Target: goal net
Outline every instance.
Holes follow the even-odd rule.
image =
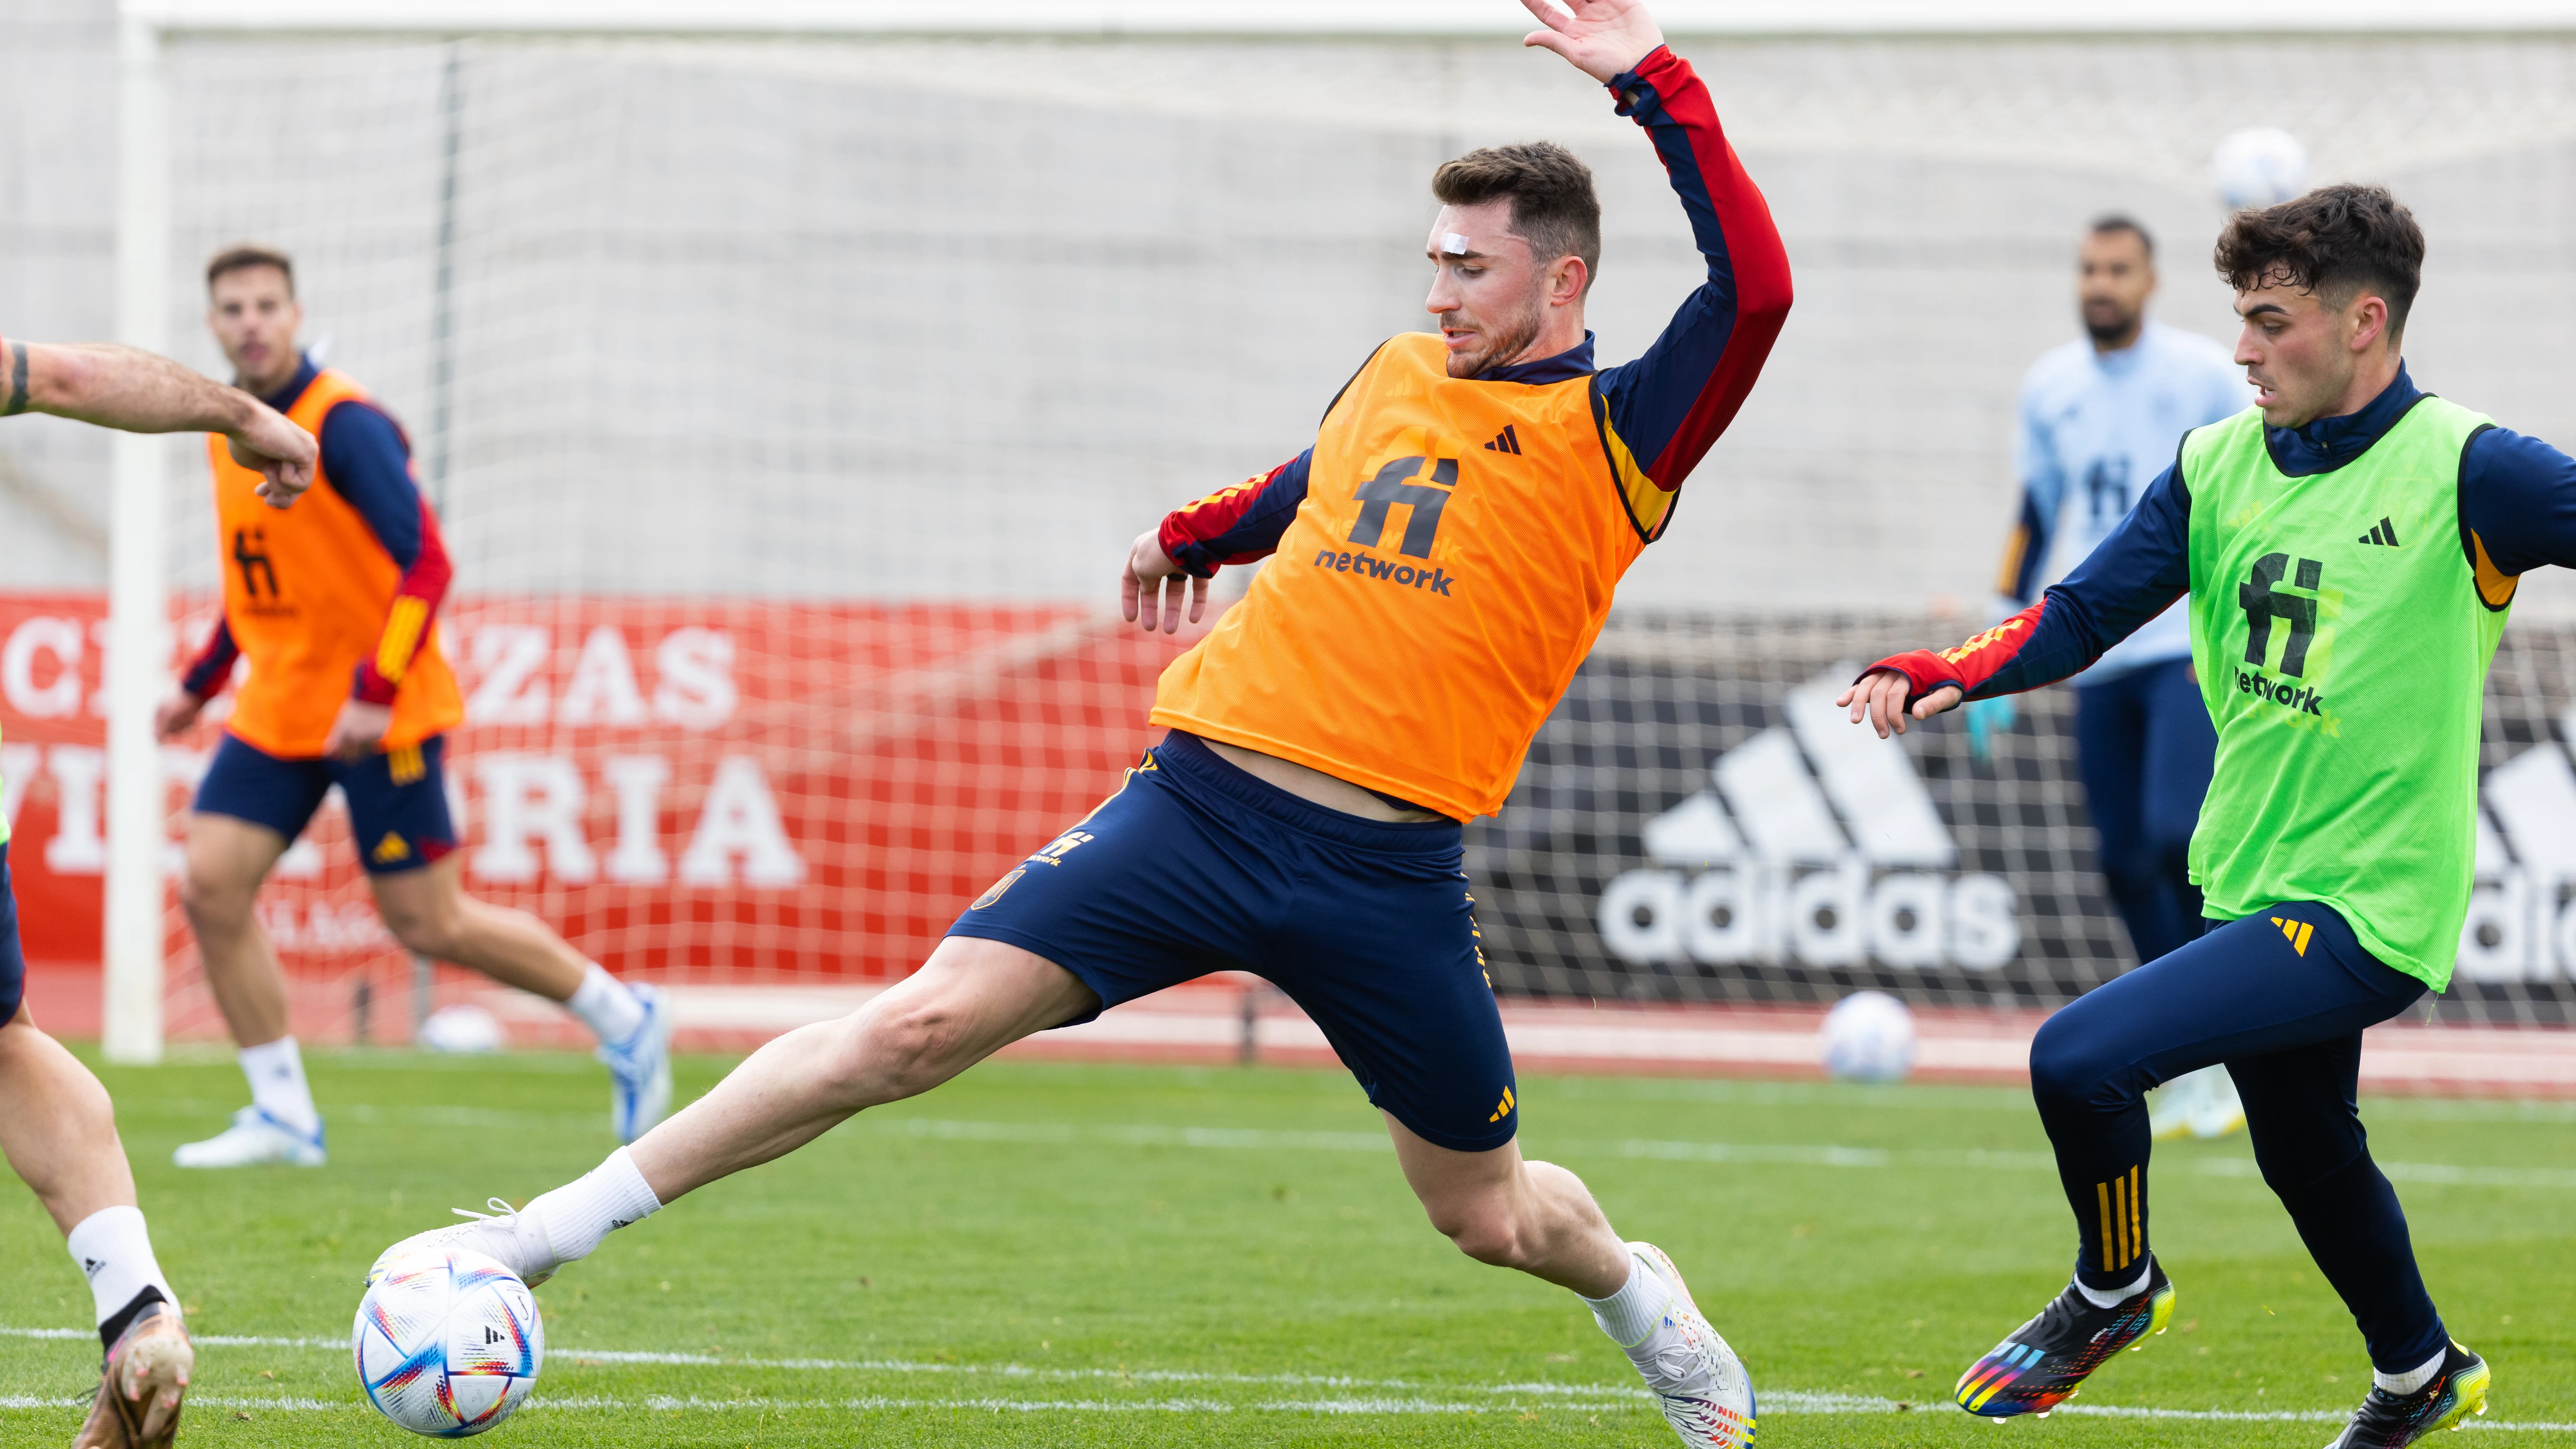
[[[1636,355],[1698,278],[1699,263],[1651,149],[1561,62],[1494,40],[324,38],[173,33],[167,37],[173,349],[210,373],[223,367],[199,320],[204,257],[249,238],[295,255],[310,344],[373,391],[407,428],[458,568],[440,637],[471,699],[452,757],[472,892],[533,910],[612,968],[690,982],[884,981],[916,965],[964,901],[1104,795],[1143,746],[1153,678],[1180,646],[1116,623],[1113,578],[1128,541],[1170,506],[1293,456],[1336,387],[1385,334],[1417,326],[1429,170],[1467,147],[1546,135],[1572,144],[1600,173],[1608,236],[1591,314],[1606,363]],[[2576,46],[2556,38],[1749,41],[1683,38],[1787,233],[1801,304],[1740,422],[1700,468],[1502,814],[1469,834],[1498,988],[1591,999],[1811,1001],[1874,985],[1932,1004],[2055,1004],[2132,964],[2097,879],[2062,690],[2039,694],[1985,762],[1945,725],[1879,749],[1815,728],[1817,692],[1871,656],[1982,626],[1991,564],[2014,508],[2008,433],[2020,368],[2071,333],[2068,250],[2092,214],[2127,210],[2159,236],[2165,321],[2228,336],[2227,298],[2202,262],[2218,221],[2205,159],[2225,131],[2272,123],[2306,140],[2320,177],[2388,180],[2425,218],[2433,253],[2408,350],[2420,380],[2542,436],[2576,439],[2571,364],[2513,327],[2572,292],[2556,218],[2576,172]],[[2576,798],[2564,747],[2574,595],[2535,579],[2490,690],[2488,765],[2522,772],[2494,807],[2457,1010],[2557,1020],[2576,974],[2576,829],[2530,801]],[[260,907],[320,1034],[360,1030],[357,983],[393,998],[410,968],[374,923],[344,816],[328,808]],[[183,649],[201,639],[221,577],[201,460],[174,445],[167,474]],[[30,762],[22,834],[69,839],[82,809],[78,753]],[[171,1031],[216,1027],[175,908],[169,919]],[[212,737],[168,752],[174,812]]]

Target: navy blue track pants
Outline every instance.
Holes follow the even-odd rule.
[[[2152,961],[2200,934],[2201,895],[2188,876],[2186,851],[2212,776],[2216,737],[2188,659],[2177,658],[2078,685],[2075,724],[2079,770],[2098,837],[2100,868],[2141,961]]]
[[[2223,1062],[2239,1089],[2258,1167],[2284,1205],[2317,1264],[2352,1312],[2378,1368],[2395,1373],[2417,1368],[2448,1341],[2413,1258],[2407,1224],[2392,1186],[2371,1160],[2355,1099],[2362,1030],[2405,1011],[2427,988],[2368,954],[2336,911],[2315,903],[2283,903],[2231,923],[2214,923],[2193,942],[2092,991],[2049,1018],[2033,1041],[2032,1087],[2078,1227],[2078,1277],[2102,1290],[2136,1280],[2147,1254],[2148,1089],[2192,1070]]]

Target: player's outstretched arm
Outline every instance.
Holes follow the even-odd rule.
[[[1638,357],[1597,374],[1607,443],[1613,443],[1638,525],[1649,540],[1661,534],[1673,496],[1748,398],[1791,309],[1794,292],[1787,253],[1763,195],[1726,139],[1714,98],[1693,65],[1657,43],[1606,82],[1620,113],[1638,125],[1657,152],[1706,266],[1705,280],[1681,301],[1662,333]],[[1640,9],[1615,9],[1605,1],[1562,23],[1591,33],[1571,37],[1551,27],[1552,47],[1606,67],[1655,37],[1652,21]]]
[[[1195,624],[1203,617],[1208,581],[1221,566],[1254,562],[1272,553],[1305,496],[1312,449],[1273,469],[1176,509],[1133,543],[1121,581],[1124,618],[1151,633],[1159,624],[1168,634],[1181,623],[1183,589],[1190,591],[1187,618]],[[1166,583],[1170,591],[1167,605],[1161,599]]]
[[[201,431],[226,435],[236,460],[263,473],[260,495],[273,506],[284,507],[309,488],[316,454],[315,440],[300,427],[240,390],[215,382],[167,358],[132,348],[109,344],[45,345],[10,340],[0,347],[0,415],[33,410],[123,431],[146,433]]]
[[[1603,85],[1635,68],[1636,64],[1664,42],[1661,29],[1640,0],[1566,0],[1567,10],[1561,10],[1549,0],[1521,0],[1545,28],[1528,33],[1524,45],[1551,50]]]
[[[1866,719],[1882,738],[1904,732],[1910,719],[1926,719],[1967,699],[1984,699],[2033,689],[2077,674],[2187,593],[2190,496],[2176,466],[2160,474],[2128,517],[2081,565],[2033,605],[1950,650],[1905,652],[1877,662],[1838,699],[1855,723]]]

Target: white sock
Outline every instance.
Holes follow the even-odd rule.
[[[2390,1374],[2374,1370],[2373,1379],[2377,1387],[2392,1394],[2402,1396],[2418,1392],[2434,1377],[2447,1356],[2447,1349],[2436,1351],[2422,1366],[2403,1374]]]
[[[580,984],[565,1006],[589,1027],[601,1042],[614,1046],[630,1042],[645,1023],[645,1007],[630,989],[593,962],[586,969]]]
[[[524,1211],[542,1223],[550,1249],[559,1262],[571,1262],[591,1254],[610,1231],[634,1224],[663,1206],[632,1161],[627,1148],[620,1147],[599,1166],[576,1181],[539,1196]]]
[[[317,1131],[321,1122],[310,1091],[297,1042],[291,1035],[262,1045],[241,1048],[237,1056],[250,1086],[254,1104],[282,1123],[309,1136]]]
[[[143,1214],[135,1206],[113,1206],[99,1211],[82,1220],[68,1233],[67,1246],[73,1259],[85,1272],[94,1296],[96,1321],[103,1324],[123,1309],[146,1287],[156,1288],[177,1312],[177,1295],[170,1288],[155,1257]]]
[[[1662,1322],[1674,1296],[1672,1290],[1632,1253],[1629,1258],[1631,1271],[1627,1282],[1613,1295],[1600,1299],[1583,1298],[1602,1330],[1624,1349],[1635,1350],[1646,1342]]]
[[[2137,1278],[2127,1285],[2107,1290],[2098,1290],[2084,1284],[2079,1276],[2073,1284],[2082,1296],[2094,1306],[2106,1309],[2114,1307],[2121,1302],[2144,1291],[2152,1278],[2152,1257],[2142,1267]]]

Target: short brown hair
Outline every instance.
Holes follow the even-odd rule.
[[[2240,293],[2269,285],[2285,285],[2312,292],[2341,308],[2365,289],[2375,291],[2387,304],[2391,342],[2400,337],[2419,286],[2426,241],[2410,210],[2383,186],[2346,183],[2326,186],[2268,208],[2240,210],[2230,218],[2217,243],[2213,259],[2218,272]]]
[[[1600,208],[1589,168],[1564,146],[1545,141],[1479,149],[1440,165],[1432,181],[1433,194],[1444,205],[1469,206],[1504,197],[1511,199],[1512,230],[1526,241],[1542,265],[1569,254],[1581,258],[1587,267],[1586,289],[1598,268],[1600,249]]]
[[[221,250],[209,260],[206,270],[206,284],[210,290],[220,276],[231,272],[261,267],[273,267],[280,271],[286,279],[290,297],[296,292],[292,259],[280,249],[257,243],[242,242]]]

